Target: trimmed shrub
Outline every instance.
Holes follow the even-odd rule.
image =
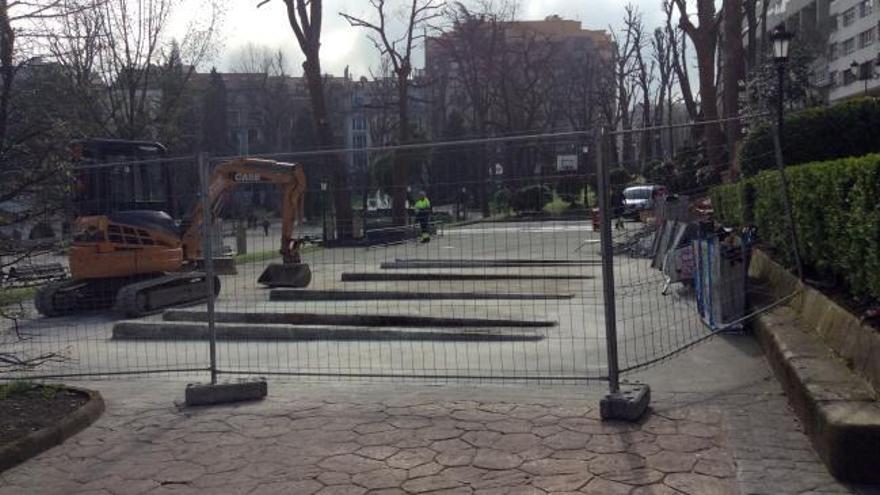
[[[572,178],[563,179],[558,182],[556,186],[556,192],[560,199],[570,204],[577,202],[582,196],[584,185],[578,177],[570,177]]]
[[[551,189],[544,185],[527,186],[517,190],[513,195],[511,199],[511,205],[514,210],[519,213],[524,212],[538,212],[543,210],[544,206],[553,200],[553,193]]]
[[[880,99],[867,97],[851,100],[828,107],[812,108],[789,115],[785,120],[784,137],[784,154],[787,165],[791,165],[880,152]],[[752,176],[763,170],[772,169],[775,165],[774,149],[770,125],[765,124],[754,129],[744,140],[738,158],[739,166],[744,176]]]
[[[721,173],[720,169],[709,166],[708,161],[702,148],[694,146],[680,148],[671,160],[662,161],[656,160],[648,164],[645,173],[650,183],[666,186],[670,192],[678,194],[697,194],[703,191],[709,186],[713,186],[721,182]]]
[[[501,188],[494,193],[492,202],[493,204],[493,209],[496,211],[508,212],[511,208],[512,194],[509,189],[505,188]]]
[[[787,168],[793,214],[800,241],[803,263],[821,276],[844,281],[854,295],[880,298],[880,153],[866,156],[811,163]],[[717,187],[712,192],[713,205],[718,220],[728,225],[741,225],[754,222],[762,241],[772,247],[783,262],[792,263],[789,227],[782,198],[780,177],[777,171],[765,171],[738,183]]]

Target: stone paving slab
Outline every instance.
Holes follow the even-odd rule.
[[[603,389],[540,384],[472,385],[456,382],[436,386],[421,381],[364,383],[331,381],[292,384],[270,379],[269,398],[261,402],[188,409],[179,408],[185,384],[167,379],[84,382],[80,385],[102,390],[108,410],[95,424],[58,447],[0,475],[0,494],[277,493],[386,493],[462,493],[729,494],[880,494],[876,487],[845,486],[833,479],[816,456],[752,338],[732,336],[713,340],[634,376],[655,386],[651,415],[636,424],[599,422],[597,407]]]
[[[107,414],[94,427],[20,467],[3,473],[0,494],[43,493],[421,493],[632,493],[736,494],[735,463],[729,451],[725,425],[716,407],[693,406],[654,413],[638,424],[599,421],[596,398],[571,399],[538,397],[524,402],[474,389],[466,395],[461,388],[404,387],[375,385],[371,394],[353,390],[328,392],[326,387],[285,387],[263,402],[206,408],[179,409],[168,400],[170,396],[125,400],[125,391],[111,392]]]

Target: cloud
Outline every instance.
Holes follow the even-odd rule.
[[[233,62],[232,55],[248,43],[265,46],[274,51],[281,49],[290,62],[289,66],[295,76],[300,74],[302,57],[287,18],[286,8],[281,0],[272,0],[257,10],[257,0],[231,2],[225,13],[226,17],[221,34],[224,42],[223,53],[215,62],[221,70],[228,70]],[[324,0],[324,14],[322,40],[322,68],[326,72],[340,75],[347,65],[355,76],[368,75],[371,68],[378,66],[378,53],[363,29],[352,28],[337,12],[343,11],[358,16],[370,17],[372,12],[364,0]],[[579,20],[586,29],[607,29],[611,26],[620,27],[625,5],[631,2],[638,6],[643,15],[646,26],[651,30],[664,21],[659,0],[520,0],[519,17],[523,19],[542,19],[549,15],[556,14],[564,18]],[[422,63],[421,55],[416,53],[415,60],[417,66]],[[397,12],[394,4],[401,4],[402,0],[392,1],[392,12]],[[391,24],[400,30],[400,21]]]

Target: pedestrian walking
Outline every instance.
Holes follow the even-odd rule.
[[[262,224],[264,232],[264,236],[268,236],[269,234],[269,229],[270,223],[268,219],[264,217]]]
[[[430,242],[430,215],[431,205],[430,201],[427,197],[425,191],[420,191],[418,199],[414,204],[414,207],[416,218],[420,226],[420,242],[425,243]]]

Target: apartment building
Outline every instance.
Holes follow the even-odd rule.
[[[878,58],[880,51],[880,0],[764,0],[769,2],[767,24],[768,32],[781,23],[785,24],[787,30],[797,33],[796,42],[806,44],[816,56],[811,68],[814,83],[829,103],[865,94],[880,95],[880,66]]]
[[[833,0],[830,5],[830,15],[835,21],[828,40],[828,59],[829,101],[835,101],[863,94],[880,95],[880,67],[877,60],[880,55],[880,42],[877,37],[880,32],[880,0]]]

